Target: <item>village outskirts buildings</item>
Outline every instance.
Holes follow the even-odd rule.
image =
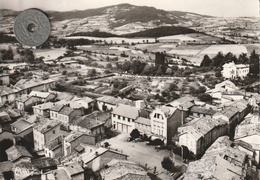
[[[234,62],[230,62],[225,64],[224,63],[223,68],[222,72],[221,72],[224,78],[229,79],[242,78],[246,77],[249,73],[249,65],[243,64],[235,64]]]

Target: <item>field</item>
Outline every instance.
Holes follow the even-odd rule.
[[[223,54],[227,54],[228,52],[232,52],[234,54],[238,56],[238,55],[242,53],[246,53],[248,52],[246,47],[243,45],[211,45],[211,46],[205,49],[201,52],[199,53],[205,55],[206,55],[206,54],[210,56],[215,56],[218,52],[222,52]]]
[[[35,52],[35,56],[38,58],[42,56],[46,58],[43,59],[44,61],[49,60],[54,60],[58,58],[58,57],[63,55],[66,51],[66,48],[58,48],[56,49],[37,49],[33,52]]]
[[[160,42],[166,40],[172,40],[187,41],[195,41],[193,40],[197,41],[198,39],[190,37],[187,35],[174,35],[170,36],[166,36],[158,38],[158,39]]]

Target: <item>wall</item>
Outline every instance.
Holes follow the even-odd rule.
[[[72,176],[71,179],[72,180],[83,180],[84,178],[84,173],[83,172]]]
[[[1,76],[0,79],[1,81],[2,79],[2,84],[0,85],[9,85],[10,84],[10,80],[9,75],[5,76]]]
[[[106,111],[110,110],[114,109],[116,106],[111,104],[106,103],[99,101],[97,101],[97,105],[99,110],[102,111],[105,111],[105,110],[103,110],[103,107],[105,104],[106,108],[107,106]]]
[[[124,132],[131,133],[131,132],[135,127],[135,121],[134,119],[126,118],[128,117],[119,116],[115,114],[112,113],[111,118],[112,116],[112,127],[118,130],[119,131]]]
[[[110,151],[106,151],[106,152],[101,155],[100,155],[92,161],[87,164],[87,167],[92,168],[93,171],[95,171],[99,170],[104,167],[107,163],[114,159],[121,160],[127,160],[127,157],[124,155],[115,153]]]
[[[177,134],[178,126],[179,128],[182,124],[182,119],[184,122],[184,120],[188,115],[188,113],[184,111],[182,111],[178,109],[176,109],[176,110],[170,118],[168,118],[167,123],[167,143],[172,142],[172,138]]]
[[[151,126],[145,125],[146,124],[135,123],[135,128],[142,132],[147,133],[151,133]]]

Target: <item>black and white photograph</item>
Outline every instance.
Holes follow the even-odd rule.
[[[260,180],[260,19],[260,4],[258,0],[107,0],[0,0],[0,180]]]

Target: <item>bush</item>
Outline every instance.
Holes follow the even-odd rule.
[[[168,157],[164,157],[162,161],[161,162],[162,167],[167,170],[171,172],[172,171],[173,171],[174,166],[174,162]]]
[[[139,138],[140,137],[140,133],[138,129],[133,129],[131,133],[130,132],[130,136],[134,139]]]

